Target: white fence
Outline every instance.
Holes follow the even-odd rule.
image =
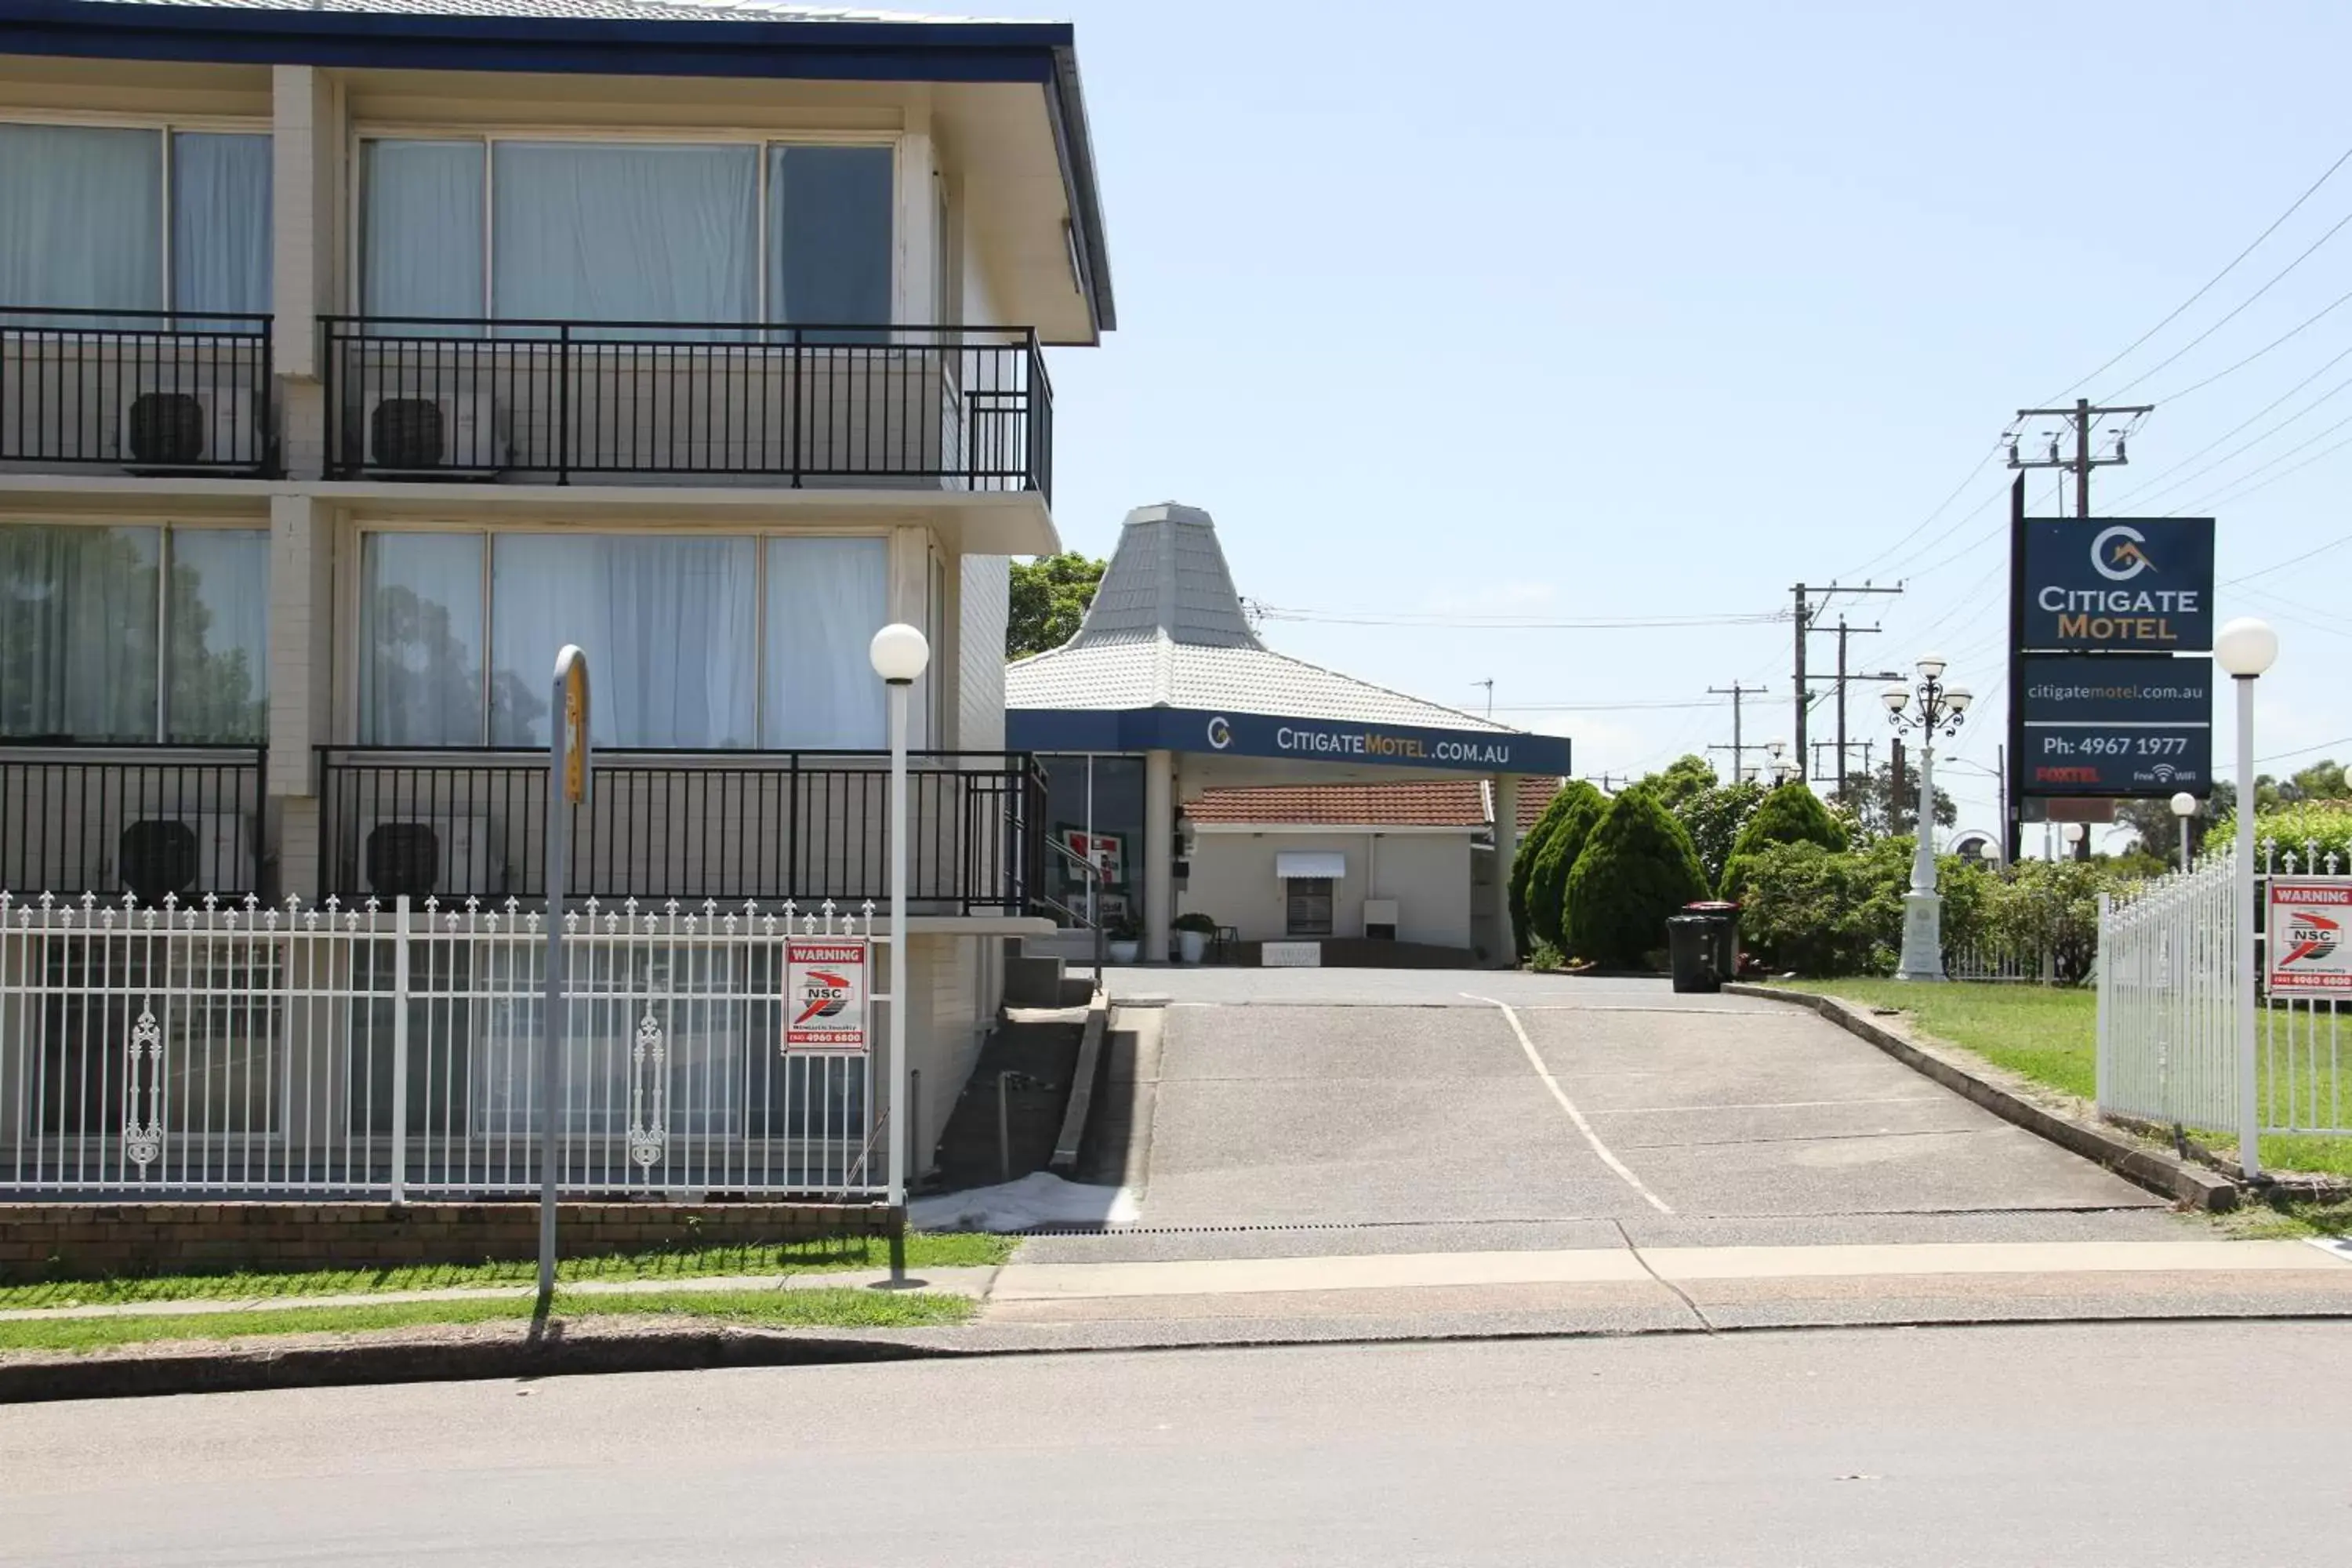
[[[2127,897],[2102,900],[2098,981],[2097,1093],[2100,1110],[2194,1129],[2235,1131],[2239,1124],[2240,1066],[2235,1018],[2241,984],[2234,952],[2241,908],[2235,857],[2222,853],[2187,871],[2160,878]],[[2257,994],[2255,1111],[2263,1132],[2352,1135],[2352,1085],[2346,1084],[2338,1005],[2334,999]],[[2256,881],[2257,910],[2270,876],[2337,870],[2336,858],[2263,845]],[[2265,932],[2256,931],[2257,976]]]
[[[26,900],[0,894],[0,1192],[17,1196],[471,1197],[536,1194],[541,1109],[537,1089],[545,954],[543,916],[518,906],[282,906]],[[874,1073],[869,1055],[784,1051],[787,936],[868,936],[872,920],[754,904],[601,908],[593,902],[565,917],[565,1037],[559,1120],[560,1186],[569,1194],[736,1193],[868,1200],[886,1188]]]

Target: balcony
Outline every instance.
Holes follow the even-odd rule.
[[[869,753],[819,752],[682,752],[607,750],[597,752],[589,802],[572,809],[567,899],[735,903],[792,900],[809,910],[829,900],[846,910],[888,901],[888,761]],[[541,899],[545,889],[548,759],[543,750],[432,751],[331,747],[319,752],[323,891],[349,900],[436,897],[443,902]],[[1045,775],[1029,753],[916,752],[909,757],[909,913],[935,915],[1026,914],[1039,881]]]
[[[136,894],[143,904],[172,895],[187,900],[209,894],[236,899],[263,891],[262,802],[265,752],[258,747],[56,744],[10,742],[0,745],[0,889],[25,895]]]
[[[274,473],[278,452],[270,395],[270,324],[267,316],[185,311],[88,310],[0,306],[0,470],[49,471],[87,468],[159,475],[257,476]]]
[[[617,483],[644,480],[1042,493],[1051,499],[1052,391],[1035,334],[1024,330],[908,326],[865,327],[332,317],[324,321],[330,477]]]

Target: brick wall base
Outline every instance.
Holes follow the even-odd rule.
[[[286,1272],[399,1264],[465,1264],[537,1258],[539,1205],[524,1203],[287,1203],[0,1204],[0,1282],[239,1270]],[[889,1232],[893,1212],[882,1206],[762,1203],[689,1204],[576,1202],[560,1205],[558,1237],[562,1256],[578,1258],[684,1247],[755,1246]]]

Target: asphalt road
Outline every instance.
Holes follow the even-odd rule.
[[[1150,1565],[1618,1563],[1878,1568],[2025,1565],[2318,1563],[2343,1560],[2352,1519],[2352,1427],[2325,1391],[2352,1377],[2352,1325],[2214,1323],[1804,1333],[1077,1356],[307,1392],[24,1407],[0,1412],[0,1564],[424,1564],[649,1568],[664,1564]]]
[[[2013,1227],[2009,1239],[2082,1235],[2069,1216],[2101,1215],[2092,1233],[2122,1240],[2163,1231],[2162,1200],[1979,1109],[1803,1009],[1753,998],[1675,995],[1661,983],[1433,972],[1202,971],[1155,975],[1175,993],[1162,1031],[1142,1225],[1159,1230],[1403,1226],[1413,1247],[1605,1245],[1627,1229],[1716,1227],[1727,1240],[1943,1239],[1957,1215],[2048,1215],[2059,1224]],[[1270,994],[1244,1005],[1223,998],[1228,973],[1276,981]],[[1055,1256],[1105,1246],[1092,1239],[1055,1246]]]

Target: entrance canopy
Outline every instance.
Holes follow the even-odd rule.
[[[1202,784],[1378,778],[1395,769],[1559,776],[1571,771],[1569,740],[1518,731],[1323,668],[1267,648],[1247,623],[1207,512],[1171,503],[1133,510],[1080,632],[1065,647],[1013,663],[1007,669],[1007,739],[1013,749],[1047,752],[1175,752],[1220,763],[1205,770],[1188,761],[1187,775]]]

